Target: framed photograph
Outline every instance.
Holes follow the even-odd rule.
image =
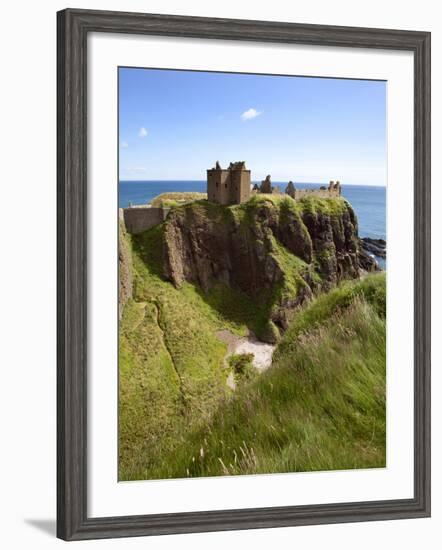
[[[72,540],[424,517],[430,516],[430,34],[425,32],[67,9],[58,15],[58,537]]]

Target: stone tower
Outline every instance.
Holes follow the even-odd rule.
[[[228,169],[222,169],[217,160],[215,168],[207,170],[207,192],[209,201],[224,205],[235,204],[239,204],[250,199],[251,181],[250,170],[246,169],[244,161],[236,162],[230,164]]]

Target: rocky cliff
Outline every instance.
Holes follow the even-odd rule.
[[[357,231],[357,220],[351,205],[342,198],[330,199],[319,199],[315,197],[295,201],[289,197],[258,197],[240,205],[222,207],[203,200],[174,209],[165,221],[163,238],[164,276],[179,288],[184,281],[195,283],[207,290],[216,283],[224,283],[268,304],[272,326],[265,339],[272,341],[277,338],[279,330],[285,330],[294,310],[307,301],[316,293],[328,290],[344,279],[357,279],[363,270],[375,271],[376,264],[361,247]]]

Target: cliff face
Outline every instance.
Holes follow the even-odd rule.
[[[343,279],[352,279],[360,277],[362,265],[365,270],[376,270],[376,263],[362,250],[357,235],[357,221],[353,209],[344,199],[325,199],[311,198],[295,202],[290,198],[269,198],[257,197],[244,204],[230,207],[222,207],[206,202],[193,203],[173,210],[164,224],[164,274],[177,288],[185,281],[196,283],[206,290],[217,281],[238,289],[259,300],[267,300],[271,306],[270,319],[279,328],[286,328],[291,312],[312,297],[313,293],[330,289]]]

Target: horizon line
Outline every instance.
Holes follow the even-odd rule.
[[[359,186],[382,187],[387,187],[387,184],[379,184],[357,183],[344,183],[340,180],[333,180],[321,181],[311,182],[313,181],[288,180],[272,180],[272,183],[280,184],[281,183],[287,183],[291,181],[295,184],[299,184],[328,185],[330,181],[340,181],[341,186],[349,185],[347,186]],[[185,183],[196,182],[206,182],[206,179],[124,179],[118,178],[118,183],[125,182],[141,183],[156,182],[166,183],[171,182],[181,182]],[[251,183],[258,183],[262,180],[251,180]]]

